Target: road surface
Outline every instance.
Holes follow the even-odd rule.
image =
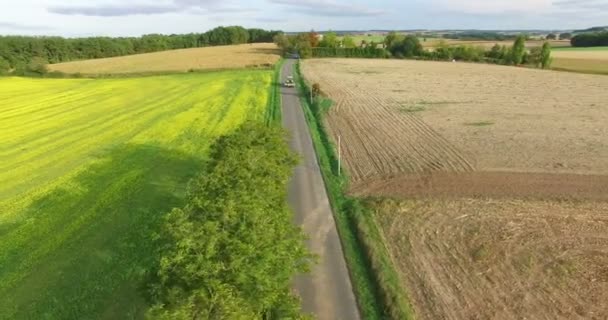
[[[318,256],[319,260],[309,275],[298,276],[295,281],[295,289],[302,299],[302,308],[305,313],[313,314],[318,320],[355,320],[360,319],[342,249],[320,169],[316,157],[309,131],[296,89],[281,87],[283,125],[291,134],[290,147],[301,156],[301,164],[296,168],[290,184],[288,196],[290,205],[294,211],[296,223],[301,226],[309,238],[307,244],[310,250]],[[293,74],[295,60],[288,59],[285,63],[282,70],[281,80],[282,84],[287,77]]]

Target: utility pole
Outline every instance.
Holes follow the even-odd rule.
[[[341,176],[341,135],[338,135],[338,175]]]
[[[310,91],[310,102],[312,106],[313,103],[313,91],[311,86]]]

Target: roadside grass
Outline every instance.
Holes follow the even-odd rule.
[[[275,66],[273,78],[270,88],[268,104],[265,119],[265,123],[268,125],[274,125],[272,124],[280,125],[282,116],[281,112],[282,104],[280,89],[281,85],[280,80],[280,74],[284,63],[284,59],[280,59]]]
[[[348,176],[343,170],[341,176],[338,170],[338,159],[336,155],[335,148],[324,127],[323,117],[332,105],[332,101],[318,96],[312,103],[306,97],[310,97],[310,88],[303,78],[298,62],[295,73],[298,88],[306,119],[308,123],[316,153],[325,183],[343,248],[362,319],[378,320],[383,319],[413,319],[413,312],[391,260],[371,211],[364,204],[362,200],[347,196],[346,191],[348,187]]]

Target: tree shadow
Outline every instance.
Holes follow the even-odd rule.
[[[26,210],[21,220],[3,229],[0,241],[11,244],[6,250],[0,251],[0,283],[0,296],[10,292],[10,299],[0,299],[0,318],[41,318],[73,319],[78,318],[121,318],[138,317],[145,311],[146,303],[139,289],[149,270],[158,261],[155,238],[165,213],[172,209],[183,205],[187,182],[199,172],[203,165],[203,159],[155,145],[137,145],[131,144],[115,148],[103,156],[95,159],[94,164],[72,179],[36,200]]]
[[[281,55],[281,50],[277,47],[276,49],[272,48],[251,48],[249,52],[271,55]]]

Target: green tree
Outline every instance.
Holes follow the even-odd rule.
[[[155,303],[148,313],[149,319],[300,319],[298,299],[291,294],[291,283],[295,274],[309,270],[311,257],[304,244],[304,236],[301,230],[292,223],[292,214],[286,202],[287,185],[297,160],[296,155],[291,152],[285,142],[285,132],[280,128],[249,122],[233,133],[220,139],[211,147],[209,161],[204,174],[190,182],[187,206],[173,210],[166,216],[161,237],[163,241],[157,275],[159,280],[150,288]]]
[[[330,48],[334,48],[338,47],[339,43],[337,35],[335,32],[328,32],[323,35],[323,39],[320,42],[319,46],[321,47]]]
[[[346,48],[353,48],[357,47],[357,46],[353,38],[354,37],[349,36],[345,36],[342,41],[343,47]]]
[[[285,53],[289,52],[291,48],[290,46],[290,42],[288,36],[283,33],[281,33],[274,36],[273,41],[281,50]]]
[[[570,40],[572,38],[572,34],[570,33],[562,33],[559,35],[559,39],[562,40]]]
[[[41,75],[48,73],[47,62],[44,58],[38,57],[36,57],[31,60],[27,66],[27,71],[33,73],[35,73]]]
[[[412,35],[408,35],[402,40],[393,43],[389,49],[394,56],[399,57],[408,57],[420,56],[424,54],[424,50],[422,45],[417,37]]]
[[[550,68],[552,62],[551,51],[551,45],[547,42],[545,42],[542,47],[540,55],[540,60],[541,66],[543,69]]]
[[[529,59],[529,63],[535,66],[536,67],[540,67],[541,65],[541,47],[534,47],[530,50]]]
[[[306,33],[301,33],[296,36],[290,38],[291,44],[292,47],[299,53],[302,58],[308,58],[312,57],[312,48],[309,35]]]
[[[0,58],[0,75],[4,75],[8,74],[11,68],[10,63],[5,59],[1,57]]]
[[[397,42],[399,37],[398,36],[396,32],[392,31],[388,33],[384,40],[385,47],[389,49]]]
[[[318,47],[320,42],[319,39],[319,34],[317,33],[313,30],[310,30],[312,31],[308,33],[309,41],[312,48],[317,47]]]
[[[547,35],[545,39],[548,40],[555,40],[557,39],[557,35],[553,33],[551,33]]]
[[[526,52],[525,43],[526,36],[521,35],[516,38],[511,51],[511,60],[510,62],[515,65],[519,65],[523,63],[524,56]]]

